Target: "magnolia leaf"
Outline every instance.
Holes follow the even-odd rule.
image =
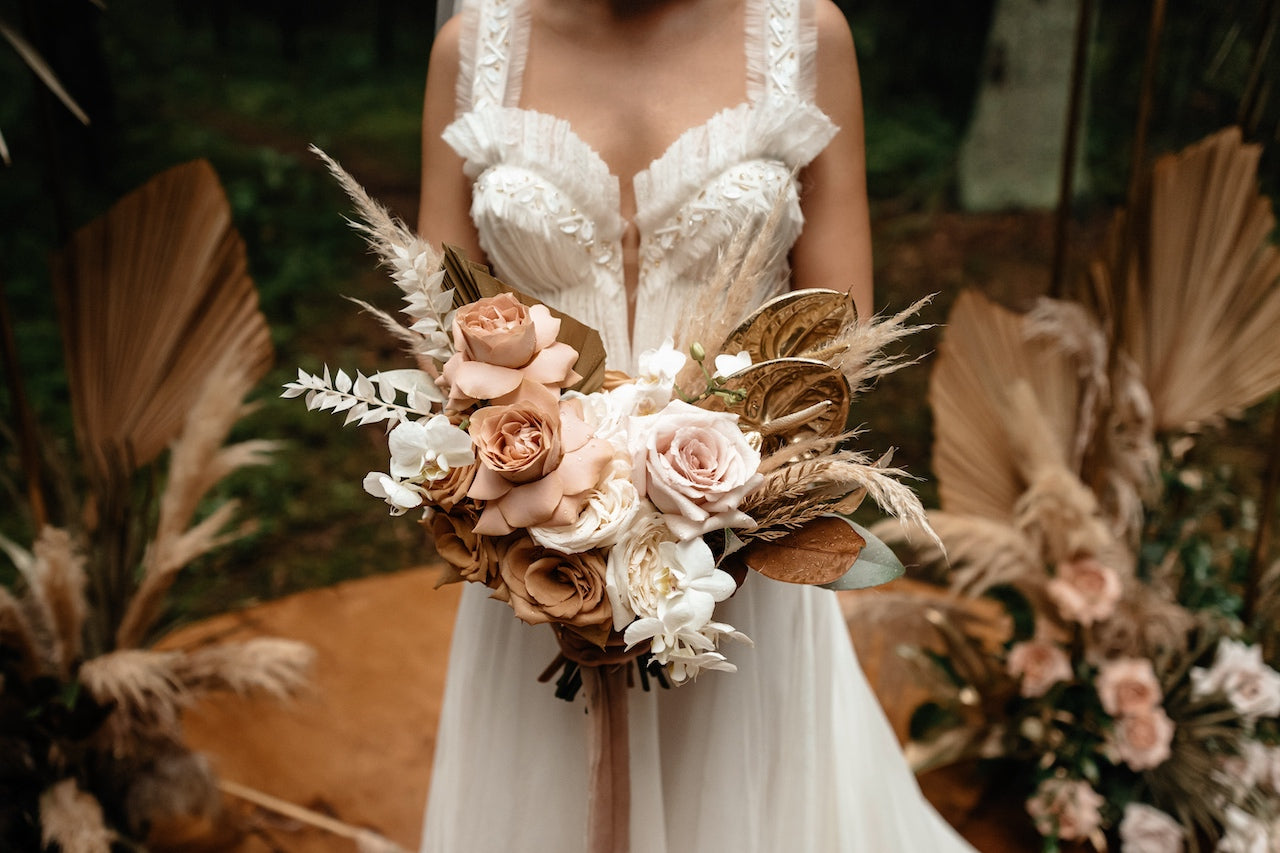
[[[885,543],[865,528],[842,516],[838,516],[840,520],[847,524],[865,541],[864,545],[855,562],[843,576],[832,582],[824,584],[825,588],[836,590],[846,590],[861,589],[880,585],[901,577],[906,572],[903,564]]]
[[[865,544],[863,536],[853,528],[851,523],[838,516],[823,516],[778,539],[770,541],[755,540],[742,551],[742,558],[748,567],[773,580],[811,585],[825,585],[841,580],[856,563]]]

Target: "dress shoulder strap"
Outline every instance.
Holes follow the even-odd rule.
[[[458,115],[490,106],[518,106],[528,43],[529,15],[527,0],[465,0],[462,9],[462,28],[459,47],[460,65],[456,91]]]
[[[746,14],[748,89],[749,97],[754,101],[775,99],[779,97],[811,102],[815,96],[817,38],[814,0],[747,0]]]

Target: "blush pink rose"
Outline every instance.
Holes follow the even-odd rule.
[[[561,324],[544,305],[526,306],[509,292],[464,305],[454,315],[453,327],[454,355],[444,364],[440,383],[450,391],[446,411],[458,412],[480,401],[502,404],[512,402],[519,396],[540,398],[544,403],[556,399],[559,391],[580,381],[581,377],[572,369],[579,355],[572,347],[556,340]]]
[[[488,407],[476,411],[471,417],[470,432],[476,450],[478,469],[466,496],[486,503],[474,530],[481,535],[500,536],[535,525],[564,525],[573,522],[613,458],[613,447],[606,441],[594,438],[581,418],[581,407],[574,401],[564,401],[548,408],[535,401]]]
[[[1118,575],[1114,570],[1089,555],[1058,563],[1054,577],[1047,583],[1046,592],[1057,606],[1064,619],[1077,622],[1087,627],[1095,622],[1104,621],[1111,617],[1121,596],[1122,586]]]
[[[1120,759],[1132,769],[1140,771],[1154,768],[1165,762],[1171,756],[1171,744],[1175,728],[1174,724],[1162,707],[1155,707],[1118,717],[1112,736],[1112,743]]]
[[[680,540],[688,540],[719,528],[751,526],[754,520],[737,509],[744,496],[764,479],[758,472],[760,454],[747,441],[738,426],[736,415],[705,410],[679,400],[672,400],[659,414],[635,419],[645,424],[633,437],[634,476],[640,495],[648,497],[665,516],[669,528]]]
[[[1112,716],[1117,716],[1145,712],[1160,704],[1163,695],[1150,660],[1143,658],[1121,658],[1102,663],[1094,685],[1104,710]]]
[[[1079,840],[1086,839],[1101,827],[1101,808],[1105,799],[1095,791],[1084,780],[1053,777],[1043,781],[1025,805],[1042,837],[1056,833],[1061,840]]]
[[[1009,674],[1021,679],[1020,688],[1021,695],[1029,698],[1042,696],[1056,683],[1071,680],[1072,670],[1069,658],[1057,644],[1039,640],[1016,643],[1009,651],[1006,663]]]

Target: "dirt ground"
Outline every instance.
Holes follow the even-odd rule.
[[[433,590],[434,569],[426,567],[308,592],[194,625],[168,637],[167,645],[199,644],[212,638],[241,639],[264,635],[289,637],[310,643],[317,653],[313,690],[289,704],[221,696],[189,711],[185,722],[191,745],[209,755],[220,777],[351,825],[372,830],[407,849],[416,849],[427,790],[458,586]],[[985,853],[1037,850],[1037,841],[1013,804],[984,794],[971,771],[926,774],[921,785],[943,815]],[[281,851],[336,853],[355,850],[353,840],[325,832],[233,797],[227,797],[227,815],[215,834],[179,840],[176,849],[258,853]],[[853,636],[865,668],[899,734],[917,697],[894,654],[890,637],[854,628]],[[877,595],[875,591],[845,595]]]

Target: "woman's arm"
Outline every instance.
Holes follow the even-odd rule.
[[[429,63],[424,102],[422,145],[422,172],[418,232],[434,245],[451,244],[463,249],[472,260],[483,261],[477,233],[469,215],[471,193],[470,181],[463,172],[463,161],[442,138],[443,131],[454,118],[456,103],[456,85],[459,67],[459,35],[461,20],[455,16],[442,27],[434,42]]]
[[[852,35],[843,15],[831,0],[818,0],[816,13],[818,34],[816,103],[841,130],[802,173],[801,205],[806,224],[792,251],[793,283],[800,287],[820,287],[849,291],[854,297],[860,316],[869,317],[873,310],[871,234],[866,189],[864,137],[861,92]]]

